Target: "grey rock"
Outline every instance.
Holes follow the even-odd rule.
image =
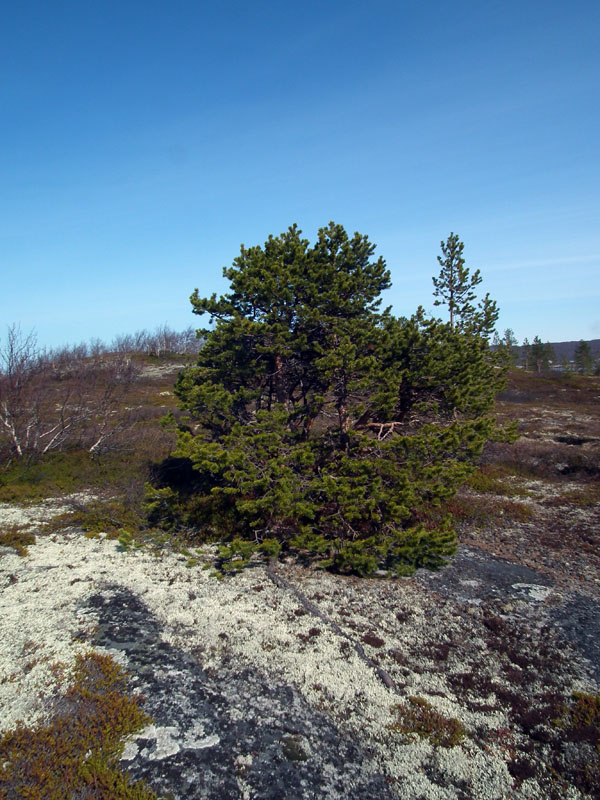
[[[367,800],[397,796],[381,775],[376,774],[367,752],[336,729],[329,719],[312,709],[294,687],[275,684],[253,670],[242,670],[225,662],[217,675],[208,675],[197,658],[160,640],[159,624],[141,601],[132,593],[117,587],[91,597],[87,607],[93,609],[99,626],[92,644],[122,652],[126,657],[132,687],[145,697],[144,709],[154,720],[124,752],[123,765],[134,779],[143,779],[158,793],[180,800],[242,798],[269,800],[309,800],[313,798],[351,798]]]

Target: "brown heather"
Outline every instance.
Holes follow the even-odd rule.
[[[140,708],[140,699],[126,694],[126,674],[110,657],[93,652],[77,659],[73,684],[58,702],[50,722],[31,729],[19,727],[0,738],[0,761],[5,766],[0,772],[0,800],[10,800],[17,797],[23,800],[63,800],[67,797],[84,797],[88,800],[154,800],[157,796],[141,783],[134,783],[118,769],[117,764],[127,736],[144,728],[150,720]]]

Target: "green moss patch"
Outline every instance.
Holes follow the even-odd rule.
[[[500,464],[489,464],[481,467],[473,473],[466,482],[466,486],[475,492],[483,494],[490,494],[499,495],[505,497],[520,497],[529,496],[530,492],[526,488],[519,486],[512,481],[506,479],[517,477],[507,466]]]
[[[128,434],[128,441],[113,449],[100,454],[93,454],[84,450],[72,450],[48,454],[31,463],[16,461],[0,470],[0,502],[34,503],[49,497],[61,496],[76,492],[94,490],[114,492],[135,489],[141,496],[152,462],[162,460],[172,446],[172,436],[158,425],[158,418],[140,421]]]
[[[146,726],[151,719],[140,709],[140,699],[126,694],[126,673],[108,656],[90,653],[77,659],[74,681],[63,698],[57,701],[53,718],[49,723],[31,729],[20,726],[0,738],[0,800],[19,797],[28,800],[63,800],[68,797],[84,797],[88,800],[156,800],[156,795],[141,782],[135,783],[117,768],[123,750],[125,738]]]
[[[17,554],[21,556],[26,556],[28,552],[27,546],[35,543],[36,539],[32,533],[22,530],[17,526],[13,526],[6,530],[0,533],[0,547],[8,547],[16,550]]]
[[[555,720],[555,725],[564,730],[567,737],[575,741],[587,741],[594,745],[600,754],[600,696],[581,692],[574,692],[570,706],[566,707],[560,717]]]
[[[428,739],[434,746],[451,747],[458,745],[466,737],[466,731],[463,725],[455,718],[448,718],[433,708],[428,701],[421,697],[409,696],[407,704],[397,704],[394,709],[398,716],[398,720],[387,727],[399,735],[402,743],[412,743],[416,734],[419,738]]]
[[[581,692],[574,692],[569,702],[561,707],[558,714],[552,721],[554,727],[560,731],[560,742],[574,742],[577,746],[576,756],[572,751],[569,759],[563,757],[564,744],[558,751],[554,761],[554,768],[581,790],[590,793],[590,796],[596,796],[600,786],[600,695],[589,694]]]
[[[34,463],[15,462],[0,473],[0,502],[36,502],[47,497],[62,494],[66,494],[86,488],[95,483],[94,478],[99,467],[88,452],[77,451],[61,453],[53,453]]]
[[[64,517],[62,522],[81,527],[85,531],[93,536],[105,534],[112,538],[117,538],[121,529],[126,528],[132,531],[138,531],[143,521],[135,508],[131,506],[122,498],[112,498],[108,500],[92,500]]]

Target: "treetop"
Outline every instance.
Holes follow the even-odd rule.
[[[340,316],[347,318],[364,318],[375,312],[381,304],[380,293],[391,285],[390,275],[383,258],[373,259],[375,247],[366,236],[356,233],[350,238],[342,225],[331,222],[328,226],[320,229],[314,246],[300,236],[302,232],[295,223],[279,236],[270,235],[264,246],[240,247],[240,254],[223,273],[231,283],[231,291],[219,298],[214,294],[209,298],[200,298],[197,288],[191,297],[194,314],[211,314],[211,319],[228,319],[239,316],[262,322],[289,321],[303,309],[315,315]]]

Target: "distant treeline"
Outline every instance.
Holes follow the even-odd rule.
[[[554,342],[547,343],[552,349],[558,363],[560,363],[565,360],[574,363],[577,350],[582,341],[589,346],[592,354],[597,358],[600,356],[600,339],[594,339],[592,340],[580,340],[576,341]],[[524,347],[519,346],[520,354],[523,355]]]
[[[496,333],[491,347],[503,349],[508,353],[513,365],[531,371],[539,373],[550,371],[576,372],[580,374],[600,374],[600,339],[545,343],[536,335],[531,342],[526,338],[520,346],[511,329],[506,329],[502,335]]]

